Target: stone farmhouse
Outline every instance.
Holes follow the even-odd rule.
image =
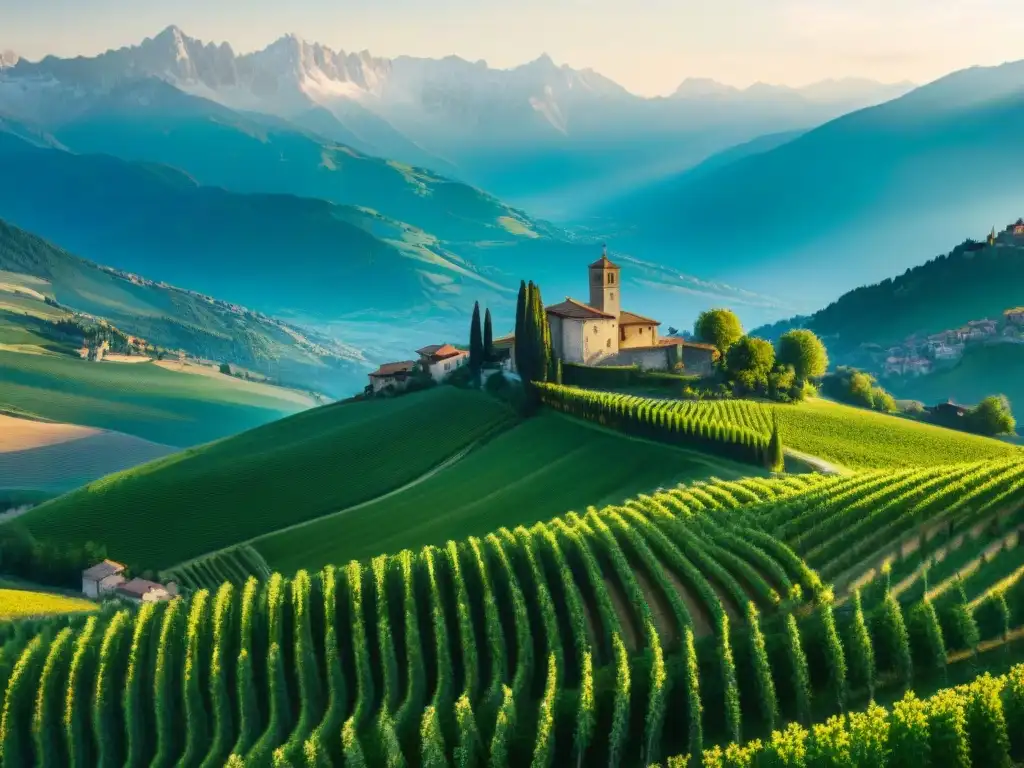
[[[420,368],[428,371],[433,379],[439,382],[456,369],[468,364],[469,352],[459,349],[450,344],[431,345],[418,350]]]
[[[591,365],[636,365],[649,370],[672,370],[680,359],[688,373],[709,374],[717,352],[713,346],[695,343],[675,336],[659,338],[660,321],[621,309],[622,288],[620,267],[609,260],[605,250],[600,259],[588,266],[589,302],[585,303],[568,297],[561,303],[546,307],[554,356],[564,362]]]
[[[115,597],[138,603],[147,602],[155,602],[169,600],[178,594],[177,586],[173,581],[165,585],[139,578],[125,579],[126,565],[107,559],[83,571],[82,576],[82,591],[85,596],[94,599],[102,599],[108,597]]]
[[[397,389],[404,388],[416,365],[415,361],[403,361],[381,364],[377,370],[368,374],[370,382],[369,389],[374,395],[389,387]]]

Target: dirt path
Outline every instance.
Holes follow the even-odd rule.
[[[839,465],[831,463],[824,459],[797,451],[791,448],[784,447],[784,454],[786,458],[790,458],[795,462],[809,467],[811,471],[827,475],[847,475],[852,474],[852,471]]]
[[[609,594],[613,606],[619,618],[623,634],[623,642],[627,650],[631,653],[635,652],[640,646],[638,633],[634,622],[632,606],[622,593],[615,579],[608,576],[604,576],[604,585]]]
[[[714,634],[714,630],[709,613],[703,603],[695,598],[691,591],[677,576],[673,571],[666,569],[666,575],[687,608],[693,622],[693,628],[695,639]]]
[[[946,529],[947,521],[943,519],[926,523],[906,534],[893,545],[882,548],[833,579],[838,605],[846,601],[853,589],[862,587],[871,581],[886,563],[898,558],[904,559],[916,553],[920,547],[922,532],[926,542],[932,541]],[[948,543],[931,552],[930,556],[940,562],[950,552],[960,549],[968,538],[973,541],[981,537],[995,519],[1003,519],[1013,513],[1013,509],[1002,509],[975,522],[968,531],[959,533]],[[923,571],[923,564],[894,585],[894,593],[899,594],[908,589]],[[1005,536],[1024,530],[1023,523]]]

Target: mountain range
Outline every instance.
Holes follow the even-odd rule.
[[[828,81],[800,89],[760,84],[741,90],[704,80],[685,80],[669,98],[642,98],[592,70],[556,65],[548,55],[512,69],[498,69],[452,56],[441,59],[374,57],[368,52],[344,53],[288,34],[256,53],[237,54],[226,42],[218,45],[193,39],[174,26],[149,39],[90,58],[27,60],[13,58],[0,89],[0,103],[19,102],[15,116],[50,123],[89,108],[90,95],[142,77],[157,77],[189,93],[241,111],[274,115],[361,152],[422,167],[463,180],[545,214],[579,213],[605,196],[689,166],[722,149],[766,133],[808,128],[855,109],[887,100],[912,89],[910,82],[888,85],[864,81]]]
[[[1024,176],[1019,173],[1024,154],[1024,61],[994,67],[976,67],[953,74],[883,104],[848,114],[795,136],[762,137],[708,168],[694,168],[607,202],[599,212],[615,224],[617,246],[670,262],[713,280],[736,281],[790,299],[800,293],[822,303],[859,284],[869,283],[921,262],[969,233],[987,233],[991,226],[1024,214]]]

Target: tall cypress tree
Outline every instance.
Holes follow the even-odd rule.
[[[483,331],[483,362],[488,363],[494,359],[493,344],[493,334],[491,314],[488,307],[485,312]]]
[[[527,285],[526,303],[524,315],[524,326],[523,341],[520,352],[522,363],[520,374],[524,382],[531,383],[536,379],[536,361],[537,345],[536,341],[538,336],[537,317],[535,310],[536,288],[531,280]]]
[[[469,364],[471,369],[474,373],[478,373],[482,366],[484,349],[481,328],[481,322],[479,308],[479,303],[475,301],[471,322]]]
[[[771,471],[776,472],[780,472],[784,470],[784,453],[778,426],[778,421],[777,416],[773,419],[773,428],[768,448],[767,457],[767,468]]]
[[[525,325],[528,294],[528,289],[525,281],[521,281],[517,301],[514,348],[514,361],[516,370],[521,372],[522,366],[522,351],[525,340],[526,329]]]

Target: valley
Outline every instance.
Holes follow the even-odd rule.
[[[33,55],[0,52],[0,752],[3,765],[216,768],[581,768],[898,768],[1007,768],[1024,764],[1024,450],[1014,412],[1024,400],[1024,233],[1020,208],[1024,62],[963,68],[982,17],[986,50],[997,56],[1013,24],[979,8],[930,9],[926,24],[900,9],[707,9],[634,8],[586,48],[607,8],[573,9],[571,46],[563,9],[446,7],[454,16],[408,8],[318,9],[282,8],[150,10],[61,9],[70,33],[59,39],[32,6],[10,15]],[[675,89],[640,95],[595,70],[524,52],[561,39],[561,54],[620,57],[620,73],[673,66]],[[175,27],[104,52],[105,42],[174,12],[208,32],[234,28],[238,41],[207,43]],[[336,42],[364,34],[376,16],[395,55],[348,52],[280,30],[286,19]],[[490,32],[485,16],[502,29],[494,60],[470,57]],[[923,65],[944,27],[940,77]],[[838,62],[892,78],[836,76]],[[693,74],[701,66],[745,86]],[[634,34],[657,19],[641,51]]]

